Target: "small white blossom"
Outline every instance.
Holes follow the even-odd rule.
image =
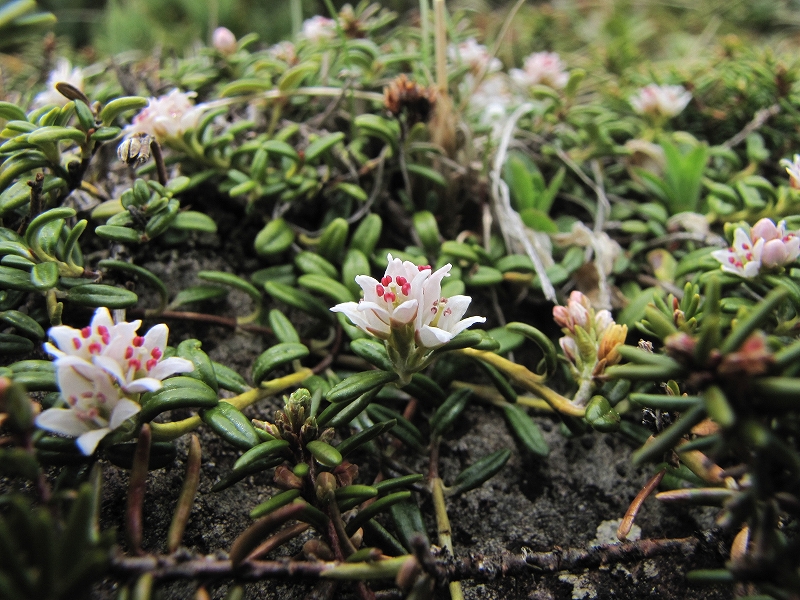
[[[106,372],[94,365],[76,357],[66,356],[57,361],[57,382],[62,395],[70,408],[50,408],[42,412],[36,419],[36,424],[39,428],[59,434],[77,438],[76,442],[83,455],[91,455],[102,439],[140,411],[140,406],[136,401],[120,396],[120,391]]]
[[[69,408],[48,408],[37,417],[36,424],[42,429],[77,438],[77,445],[85,455],[93,454],[101,439],[140,411],[140,405],[134,400],[140,393],[160,389],[162,385],[161,380],[174,374],[193,371],[192,361],[176,357],[163,359],[168,333],[166,325],[161,324],[151,328],[144,337],[136,335],[142,321],[114,323],[107,308],[98,308],[90,325],[82,329],[60,326],[51,328],[48,334],[53,343],[47,342],[43,348],[53,356],[59,389]]]
[[[181,92],[174,88],[169,94],[156,98],[150,98],[147,106],[135,116],[130,126],[125,130],[126,136],[141,133],[145,133],[155,137],[160,142],[172,138],[179,138],[186,132],[196,127],[205,109],[204,105],[194,105],[190,99],[197,95],[193,92]]]
[[[403,383],[407,383],[411,375],[426,366],[433,350],[442,346],[459,333],[474,324],[485,322],[485,317],[462,318],[472,299],[468,296],[459,295],[446,298],[441,296],[441,282],[451,269],[450,263],[433,272],[430,266],[417,266],[410,262],[394,258],[389,253],[386,273],[379,281],[367,275],[358,275],[355,280],[361,286],[364,295],[360,302],[349,302],[336,305],[330,310],[343,313],[358,327],[373,336],[385,341],[389,355]]]
[[[681,85],[665,85],[649,84],[638,91],[629,101],[631,105],[638,114],[665,117],[669,118],[678,115],[688,104],[693,96]]]
[[[293,65],[297,59],[295,45],[289,41],[282,41],[272,46],[268,49],[268,53],[274,58]]]
[[[335,20],[317,15],[308,19],[303,22],[300,36],[303,38],[313,42],[318,42],[332,39],[336,34],[336,25]]]
[[[502,64],[499,59],[492,57],[485,46],[476,42],[475,38],[470,38],[465,41],[457,45],[452,45],[448,47],[448,55],[451,61],[455,62],[459,62],[468,66],[472,75],[478,75],[485,71],[489,73],[498,71],[502,68]]]
[[[62,106],[66,105],[69,99],[62,95],[55,87],[57,83],[62,82],[68,83],[79,90],[83,91],[84,87],[84,78],[82,69],[78,67],[72,68],[70,61],[62,58],[57,61],[56,68],[50,72],[46,85],[47,89],[41,93],[37,94],[33,101],[33,107],[40,107],[51,104]]]
[[[228,29],[224,27],[217,27],[212,34],[212,44],[214,48],[223,54],[231,54],[235,52],[237,48],[237,43],[235,35]]]
[[[723,271],[735,274],[745,278],[752,278],[758,275],[761,265],[761,256],[765,242],[764,238],[753,241],[746,230],[740,227],[734,231],[733,245],[726,250],[718,250],[711,253],[714,258],[720,262]]]
[[[498,138],[505,123],[508,111],[518,100],[511,91],[506,77],[501,74],[494,74],[486,78],[471,95],[469,99],[469,110],[478,117],[480,125],[492,127],[492,137]]]
[[[107,308],[98,308],[90,325],[80,330],[65,326],[52,327],[47,334],[55,344],[48,342],[44,347],[47,352],[56,358],[56,367],[61,359],[70,356],[91,364],[103,370],[117,381],[124,392],[133,394],[156,390],[161,387],[161,380],[174,374],[192,371],[194,367],[191,361],[176,357],[164,359],[164,351],[167,345],[168,329],[165,324],[156,325],[143,336],[136,335],[142,321],[114,323]]]
[[[794,154],[793,160],[783,159],[780,161],[780,165],[785,167],[787,173],[789,174],[791,186],[800,190],[800,154]]]
[[[555,89],[563,89],[569,81],[569,75],[558,54],[553,52],[539,52],[529,55],[525,60],[523,69],[510,69],[509,74],[518,85],[526,88],[536,85],[545,85]]]

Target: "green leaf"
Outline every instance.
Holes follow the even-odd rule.
[[[275,337],[282,343],[300,343],[300,339],[299,335],[289,319],[278,309],[272,309],[269,313],[268,318],[270,326],[273,330]]]
[[[429,211],[420,211],[413,215],[414,228],[427,254],[437,254],[441,245],[440,234],[435,216]]]
[[[336,218],[325,228],[320,239],[317,250],[322,257],[333,263],[339,262],[344,253],[344,249],[349,229],[349,224],[344,218]]]
[[[381,405],[372,403],[367,408],[367,413],[371,419],[378,421],[394,420],[397,422],[396,426],[392,429],[391,434],[412,448],[420,452],[424,450],[422,434],[412,423],[398,412]]]
[[[368,442],[391,429],[396,425],[396,421],[393,419],[386,421],[380,422],[342,441],[336,448],[340,453],[342,457],[346,456]]]
[[[25,386],[28,391],[58,391],[55,372],[55,367],[52,361],[46,360],[26,360],[16,362],[10,365],[13,380]]]
[[[328,467],[335,467],[341,464],[343,459],[341,454],[337,449],[326,443],[319,440],[314,440],[306,443],[306,448],[321,465]]]
[[[141,235],[137,230],[127,227],[111,225],[100,225],[95,228],[95,233],[100,237],[104,239],[125,244],[137,244],[142,242]]]
[[[356,516],[348,522],[346,530],[348,535],[354,534],[364,523],[383,511],[398,503],[408,501],[411,497],[411,491],[400,491],[383,497],[370,504],[370,505],[360,510]]]
[[[260,439],[248,418],[231,404],[221,400],[216,407],[200,412],[202,420],[208,425],[221,437],[238,448],[248,450],[260,443]]]
[[[436,411],[430,419],[431,429],[432,436],[440,436],[450,428],[466,407],[470,399],[471,391],[469,388],[462,388],[450,395],[445,401]]]
[[[337,303],[343,303],[356,300],[355,298],[347,287],[335,280],[327,276],[314,274],[305,274],[298,277],[298,284],[317,295],[324,296]]]
[[[620,425],[620,416],[605,397],[596,394],[586,406],[585,419],[594,429],[605,433],[617,431]]]
[[[306,77],[318,71],[319,67],[316,63],[310,62],[306,62],[297,65],[287,70],[281,77],[278,82],[278,89],[283,92],[291,91],[299,87]]]
[[[102,123],[107,126],[111,125],[118,116],[127,111],[140,110],[148,105],[148,99],[143,97],[135,96],[125,96],[113,100],[107,103],[102,109],[99,116]]]
[[[219,402],[217,392],[202,381],[191,377],[183,376],[178,376],[166,379],[160,389],[142,396],[142,409],[137,418],[143,423],[150,421],[163,412],[186,408],[214,408]]]
[[[423,178],[442,187],[447,187],[447,179],[436,170],[421,165],[409,164],[407,167],[408,172]]]
[[[228,97],[263,92],[274,88],[274,86],[270,79],[239,79],[224,86],[219,92],[220,97]]]
[[[480,486],[486,481],[492,477],[501,470],[511,456],[511,452],[507,449],[502,449],[495,452],[480,459],[460,473],[455,480],[452,494],[460,494]]]
[[[370,337],[354,340],[350,344],[350,350],[357,356],[367,361],[371,364],[386,372],[391,372],[393,368],[384,344],[385,343]]]
[[[216,222],[209,216],[201,212],[189,210],[178,212],[171,224],[171,228],[186,231],[197,231],[207,233],[216,233],[217,229]]]
[[[266,292],[275,299],[280,301],[292,307],[303,311],[329,322],[334,320],[333,313],[330,312],[328,305],[322,302],[316,297],[308,293],[285,284],[274,281],[267,281],[264,285]]]
[[[254,246],[257,253],[262,256],[273,256],[281,253],[287,250],[294,241],[294,232],[284,219],[279,218],[271,221],[256,235]]]
[[[289,442],[285,440],[274,439],[256,445],[245,452],[234,464],[233,469],[238,470],[247,469],[255,463],[274,456],[280,454],[289,447]]]
[[[34,344],[30,339],[14,334],[4,333],[0,333],[0,354],[3,354],[15,356],[21,356],[32,352],[34,348]]]
[[[101,284],[83,284],[71,288],[67,293],[67,299],[72,302],[86,306],[95,307],[106,307],[111,309],[128,308],[134,305],[138,302],[138,296],[134,293],[128,290]]]
[[[260,305],[261,301],[261,293],[253,285],[241,278],[233,274],[220,271],[201,271],[196,274],[199,279],[232,287],[247,294],[253,300],[256,305]]]
[[[309,355],[309,351],[307,347],[300,343],[286,342],[288,343],[280,343],[270,348],[261,354],[255,361],[252,369],[252,373],[254,384],[259,385],[275,369],[294,360],[298,360]]]
[[[399,377],[396,373],[376,370],[357,373],[348,377],[330,389],[325,398],[330,402],[335,404],[352,401],[359,396],[371,390],[397,380]]]
[[[533,421],[524,408],[516,404],[505,404],[503,408],[507,420],[518,439],[524,444],[527,449],[538,456],[546,457],[549,453],[550,449],[538,425]]]
[[[217,299],[226,296],[228,292],[226,289],[216,286],[193,286],[180,291],[169,305],[172,308],[188,304],[195,302],[199,302]]]
[[[366,202],[369,197],[366,191],[359,185],[346,182],[340,182],[335,185],[333,189],[340,191],[360,202]]]
[[[251,389],[244,378],[231,368],[219,363],[212,361],[214,372],[220,388],[228,390],[238,394],[241,394]]]
[[[313,252],[306,251],[302,251],[294,257],[294,263],[300,271],[306,274],[312,274],[326,276],[335,280],[338,276],[338,272],[335,266],[330,262],[318,254]]]
[[[188,360],[194,365],[194,370],[185,375],[202,381],[218,394],[219,387],[213,366],[207,354],[201,350],[202,344],[198,339],[189,339],[181,342],[176,349],[176,353],[178,357]]]
[[[283,492],[279,493],[252,509],[249,515],[252,519],[257,519],[267,515],[280,508],[292,502],[300,496],[301,490],[291,489]]]
[[[312,162],[317,158],[329,150],[335,145],[345,138],[345,134],[341,132],[335,132],[322,137],[309,144],[304,153],[306,162]]]
[[[78,129],[70,127],[48,126],[41,127],[28,135],[27,140],[29,143],[38,145],[52,143],[61,141],[70,140],[78,143],[82,143],[86,141],[86,133]]]
[[[46,291],[56,286],[59,277],[58,264],[54,262],[42,262],[34,265],[30,275],[32,284],[40,291]]]
[[[0,320],[6,324],[16,328],[26,335],[38,340],[44,339],[45,333],[40,324],[30,316],[17,310],[0,311]]]

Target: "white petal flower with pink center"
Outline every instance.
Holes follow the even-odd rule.
[[[36,424],[39,428],[59,434],[77,438],[76,442],[83,455],[93,454],[99,442],[106,436],[140,411],[140,405],[136,402],[120,395],[120,391],[111,378],[104,370],[76,356],[67,355],[57,359],[56,366],[57,382],[62,395],[69,408],[51,408],[44,411],[37,417]]]
[[[753,241],[764,239],[764,244],[761,256],[761,262],[764,267],[769,268],[781,267],[793,262],[800,256],[800,238],[796,232],[786,232],[786,221],[780,221],[777,226],[771,219],[763,218],[751,228],[751,237]]]
[[[462,295],[445,298],[441,296],[441,283],[444,277],[449,275],[451,264],[446,265],[434,272],[429,265],[417,266],[410,262],[394,258],[389,254],[386,272],[380,281],[366,275],[357,275],[356,280],[363,290],[363,298],[358,302],[348,302],[336,305],[330,310],[342,313],[356,326],[373,336],[385,341],[388,354],[401,378],[401,383],[407,383],[413,373],[427,366],[433,350],[445,344],[462,331],[474,324],[485,322],[485,317],[473,317],[462,319],[471,301],[470,297]]]
[[[336,25],[335,20],[317,15],[304,21],[302,25],[302,29],[300,35],[303,38],[313,42],[318,42],[332,39],[336,34]]]
[[[194,105],[191,99],[197,95],[193,92],[182,92],[174,88],[169,94],[156,98],[150,98],[147,106],[135,116],[130,126],[125,129],[126,138],[134,134],[145,133],[153,136],[160,142],[170,139],[180,138],[184,133],[196,127],[205,109],[203,105]]]
[[[464,64],[469,67],[470,72],[474,75],[478,75],[483,72],[491,73],[498,71],[502,68],[502,64],[500,60],[491,56],[486,46],[479,44],[474,38],[470,38],[457,45],[452,45],[448,47],[448,55],[451,61]]]
[[[107,308],[98,308],[89,326],[79,330],[66,326],[58,326],[50,329],[48,335],[55,344],[45,343],[45,350],[56,358],[56,367],[67,356],[79,359],[99,368],[115,379],[124,393],[135,394],[156,390],[161,387],[161,380],[175,374],[192,371],[194,367],[191,361],[176,357],[164,359],[164,351],[167,345],[168,329],[164,324],[155,325],[143,336],[136,335],[142,321],[114,323]]]
[[[723,271],[738,275],[744,278],[752,278],[758,275],[761,267],[761,259],[765,241],[762,237],[754,241],[745,229],[740,227],[735,230],[734,235],[733,245],[726,250],[713,251],[710,255],[720,262]]]
[[[636,113],[669,118],[677,115],[686,107],[691,100],[692,96],[682,85],[665,85],[649,84],[637,92],[629,101]]]
[[[556,89],[564,88],[569,80],[569,74],[557,53],[551,52],[540,52],[529,55],[525,60],[523,69],[510,69],[509,76],[519,85],[526,88],[536,85],[544,85]]]

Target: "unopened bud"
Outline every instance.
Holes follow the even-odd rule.
[[[278,466],[275,470],[273,480],[278,487],[285,490],[296,489],[301,489],[303,484],[301,479],[284,466]]]
[[[318,474],[316,481],[316,494],[318,499],[322,502],[326,502],[328,497],[332,497],[337,487],[336,478],[332,473],[327,472],[323,472]]]
[[[150,157],[150,147],[153,137],[146,133],[135,133],[124,140],[119,146],[117,152],[119,159],[131,166],[136,166],[145,163]]]
[[[237,43],[235,35],[228,29],[224,27],[219,27],[214,30],[212,37],[212,43],[214,48],[223,54],[231,54],[237,50]]]
[[[363,541],[363,536],[364,532],[363,528],[359,528],[350,538],[350,540],[354,548],[359,548]]]
[[[313,539],[306,542],[303,547],[303,553],[308,559],[326,561],[332,561],[335,557],[333,552],[329,546],[324,542],[318,539]]]

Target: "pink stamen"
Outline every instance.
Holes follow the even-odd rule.
[[[124,358],[127,360],[132,358],[134,354],[134,350],[133,347],[129,346],[130,347],[127,347],[125,351]]]
[[[411,284],[409,283],[405,283],[404,285],[403,283],[401,290],[403,294],[407,296],[410,294],[411,288]]]
[[[423,266],[418,266],[418,269],[420,272],[426,270],[431,270],[431,266],[429,265],[421,265]]]
[[[100,343],[96,342],[92,342],[88,347],[88,350],[90,354],[97,354],[101,352],[102,351],[102,347]]]
[[[137,371],[141,369],[141,363],[142,362],[137,359],[131,359],[133,360],[129,360],[128,365],[129,369],[134,369],[132,370]]]
[[[158,348],[156,347],[151,351],[151,355],[154,359],[159,360],[163,355],[162,351]]]
[[[749,261],[753,260],[753,256],[752,253],[747,253],[745,257]]]
[[[383,297],[387,302],[394,302],[396,299],[396,294],[390,291],[386,291]]]
[[[102,404],[107,402],[107,399],[104,394],[100,393],[98,393],[97,396],[97,400]]]
[[[730,264],[735,264],[736,261],[734,257],[732,255],[728,260]]]
[[[430,309],[432,314],[436,314],[437,313],[437,309],[434,305],[434,307],[430,307],[432,308]]]
[[[81,397],[88,399],[92,398],[93,396],[93,392],[89,391],[84,391],[86,392],[81,393]]]
[[[381,279],[381,283],[384,287],[388,286],[392,283],[392,279],[389,275],[385,276]]]
[[[88,326],[81,329],[81,336],[85,339],[89,338],[91,334],[91,330]]]
[[[147,371],[149,371],[154,367],[155,367],[158,362],[159,361],[155,359],[151,359],[146,362],[145,366]]]
[[[399,276],[395,278],[395,280],[398,286],[403,286],[407,283],[407,279],[405,277]]]
[[[381,284],[377,284],[376,287],[376,294],[380,297],[382,297],[384,294],[385,289],[384,288]]]
[[[68,398],[68,402],[71,406],[75,406],[76,405],[78,401],[77,397],[73,395]]]
[[[750,248],[750,246],[746,243],[742,245],[742,248],[745,250],[749,250]]]
[[[447,317],[448,316],[451,314],[452,314],[452,310],[449,308],[448,308],[443,312],[443,316]]]
[[[145,339],[141,336],[135,336],[133,340],[133,346],[137,347],[141,347],[144,343]]]
[[[77,350],[81,348],[82,344],[79,338],[76,337],[72,340],[74,348]]]

